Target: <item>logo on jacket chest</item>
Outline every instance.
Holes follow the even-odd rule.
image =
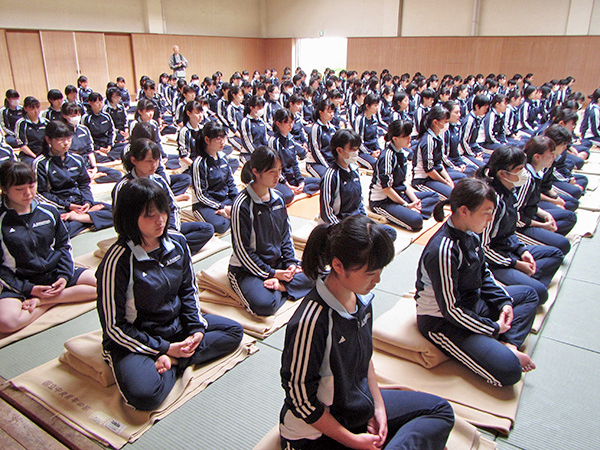
[[[177,255],[172,258],[166,261],[165,266],[168,266],[176,262],[181,259],[181,255]]]

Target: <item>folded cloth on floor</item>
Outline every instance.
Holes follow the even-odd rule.
[[[114,375],[111,368],[102,357],[102,330],[96,330],[89,333],[71,338],[64,343],[65,350],[59,358],[60,362],[68,365],[76,371],[93,379],[105,387],[115,384]]]
[[[228,277],[229,257],[225,257],[214,263],[208,269],[200,271],[196,276],[199,291],[209,291],[201,296],[201,300],[216,303],[244,308],[244,305],[232,288]]]
[[[396,388],[413,390],[430,393],[444,398],[451,402],[456,414],[462,417],[475,426],[497,429],[507,435],[515,419],[519,400],[523,386],[523,379],[515,385],[499,388],[491,385],[457,361],[449,360],[432,368],[426,368],[419,364],[392,355],[375,348],[372,358],[380,388]]]
[[[218,315],[226,317],[236,321],[241,324],[244,329],[245,333],[259,339],[264,339],[287,324],[301,302],[288,300],[271,316],[256,316],[252,314],[246,309],[238,305],[230,305],[219,302],[219,298],[213,293],[209,301],[205,294],[211,295],[209,291],[201,291],[199,297],[201,301],[201,308],[204,313]]]
[[[292,230],[292,238],[295,248],[300,250],[304,250],[307,241],[311,233],[317,225],[318,225],[316,221],[312,221],[307,223],[301,227],[296,230]]]
[[[483,437],[479,431],[465,420],[460,417],[456,416],[454,426],[449,436],[446,447],[447,450],[492,450],[497,448],[495,443]],[[279,426],[275,426],[257,443],[253,450],[280,450],[281,446],[280,441]]]
[[[89,437],[117,449],[136,440],[157,421],[164,418],[249,356],[257,351],[254,339],[244,336],[240,346],[231,354],[205,365],[187,367],[165,400],[155,411],[138,411],[126,405],[116,384],[106,387],[98,383],[90,382],[90,378],[56,359],[44,364],[10,380],[11,385],[21,390],[48,409],[70,426]]]
[[[10,334],[0,334],[0,348],[27,337],[33,335],[57,325],[73,319],[96,308],[96,300],[86,302],[59,304],[49,309],[36,320],[20,330]]]
[[[401,297],[394,307],[375,320],[373,327],[373,347],[393,355],[416,363],[428,368],[432,368],[448,360],[447,356],[426,339],[422,335],[418,329],[416,317],[416,303],[412,294],[408,293]]]
[[[294,202],[287,207],[287,211],[289,216],[299,217],[311,220],[313,220],[319,215],[320,205],[320,194],[317,193],[313,195]]]

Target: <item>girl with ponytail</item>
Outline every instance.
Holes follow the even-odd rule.
[[[434,206],[440,198],[437,193],[416,191],[410,186],[406,184],[407,172],[407,162],[405,150],[410,144],[410,137],[412,130],[412,122],[404,121],[392,121],[389,126],[385,138],[387,144],[377,161],[370,188],[369,202],[371,210],[385,217],[392,223],[412,231],[417,231],[422,229],[424,219],[431,217]]]
[[[422,131],[419,136],[419,141],[413,156],[413,179],[412,184],[415,189],[425,192],[437,192],[444,199],[448,198],[454,186],[454,183],[445,168],[442,161],[443,155],[443,140],[442,135],[448,128],[448,121],[450,117],[449,111],[441,105],[435,105],[423,120]]]
[[[520,381],[522,372],[532,371],[536,367],[529,356],[519,350],[531,328],[538,303],[538,296],[533,288],[520,285],[503,288],[497,284],[486,263],[483,249],[478,236],[492,220],[497,199],[495,191],[483,181],[471,177],[459,181],[448,199],[437,204],[434,210],[434,216],[439,222],[444,219],[444,205],[450,205],[452,214],[447,221],[430,240],[423,251],[418,267],[415,299],[417,303],[417,321],[419,329],[424,336],[449,357],[456,359],[491,384],[498,387],[512,385]]]
[[[307,449],[322,449],[361,448],[365,449],[396,448],[443,449],[453,424],[453,411],[446,401],[430,394],[395,390],[379,390],[372,361],[372,290],[379,281],[383,268],[393,259],[394,251],[392,242],[382,227],[363,215],[353,215],[334,225],[319,225],[310,235],[303,256],[303,265],[307,276],[315,280],[317,284],[304,299],[287,326],[282,362],[281,377],[286,396],[281,415],[280,429],[282,448]]]

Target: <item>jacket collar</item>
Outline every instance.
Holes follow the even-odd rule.
[[[136,245],[131,240],[127,242],[127,246],[130,248],[133,255],[138,261],[150,260],[151,259],[141,245]],[[175,247],[171,239],[167,235],[167,237],[161,239],[161,244],[165,251],[165,253],[170,253]]]
[[[348,312],[345,308],[330,291],[324,283],[323,279],[319,278],[316,283],[316,289],[319,295],[329,307],[339,314],[343,319],[354,319],[353,314],[358,311],[369,305],[374,297],[374,294],[370,293],[364,296],[356,294],[357,300],[357,311],[353,312]],[[362,308],[360,307],[359,302],[362,306]]]

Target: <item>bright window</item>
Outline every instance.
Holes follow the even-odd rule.
[[[329,68],[333,69],[337,72],[342,69],[346,69],[347,59],[347,38],[321,37],[323,38],[297,39],[297,64],[309,75],[313,68],[318,70],[322,73],[325,68]]]

